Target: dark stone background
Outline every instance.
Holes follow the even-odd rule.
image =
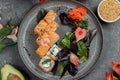
[[[83,78],[80,80],[105,80],[105,72],[107,71],[111,71],[110,62],[113,61],[120,59],[120,20],[117,21],[117,22],[109,24],[104,22],[103,22],[99,19],[102,25],[104,37],[104,41],[103,48],[100,58],[97,63],[93,71]],[[17,26],[21,21],[25,15],[34,5],[38,3],[38,1],[36,0],[0,0],[0,15],[2,18],[2,23],[5,24],[8,20],[8,19],[12,18],[12,23]],[[21,59],[18,52],[17,45],[14,46],[10,47],[9,47],[4,50],[0,55],[0,66],[1,68],[4,64],[9,63],[13,65],[19,69],[28,76],[31,78],[27,80],[41,80],[36,77],[26,68]],[[101,0],[76,0],[84,4],[95,13],[97,17],[97,7],[98,5]]]

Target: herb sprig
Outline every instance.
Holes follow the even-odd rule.
[[[0,30],[0,54],[6,47],[11,46],[15,44],[16,44],[17,40],[17,36],[16,36],[18,29],[19,28],[15,28],[13,24],[12,25],[11,21],[10,19],[4,27],[2,26]],[[9,42],[8,40],[8,43],[5,43],[4,40],[6,39],[10,39],[13,41]],[[0,22],[0,24],[1,24],[1,23]],[[13,30],[14,30],[14,31],[13,32]],[[12,34],[11,35],[11,33],[12,33]]]
[[[46,60],[42,62],[42,64],[46,64],[52,60],[50,59],[46,59]]]
[[[12,25],[10,21],[9,20],[5,27],[0,30],[0,42],[6,38],[8,34],[9,35],[10,34],[14,27],[13,23]]]

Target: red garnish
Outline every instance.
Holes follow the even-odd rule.
[[[74,20],[79,21],[84,17],[87,12],[87,9],[83,7],[78,7],[80,8],[73,8],[69,11],[68,16],[70,19]]]
[[[113,73],[109,72],[106,72],[106,80],[114,80],[114,78]]]
[[[75,32],[76,42],[78,42],[80,40],[85,38],[87,33],[86,34],[86,30],[79,27],[78,27]]]
[[[43,3],[47,0],[38,0]]]
[[[77,66],[80,64],[79,58],[74,54],[72,53],[70,56],[70,62]]]
[[[120,60],[113,62],[111,62],[112,69],[120,76]]]

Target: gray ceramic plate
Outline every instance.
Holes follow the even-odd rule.
[[[52,9],[54,9],[58,14],[58,15],[62,12],[66,12],[71,8],[76,7],[83,6],[83,4],[73,1],[65,0],[67,1],[61,0],[58,0],[54,1],[50,1],[40,5],[40,4],[37,5],[26,15],[21,24],[20,27],[18,38],[18,46],[20,55],[23,61],[27,67],[33,74],[42,79],[57,80],[59,79],[59,76],[57,75],[53,75],[50,73],[44,73],[38,66],[38,64],[40,60],[39,56],[35,53],[36,48],[37,50],[37,46],[35,42],[35,41],[37,37],[38,36],[34,35],[34,28],[37,24],[37,17],[38,13],[42,7],[43,8],[47,10]],[[88,12],[86,16],[89,18],[89,29],[97,28],[98,31],[96,36],[92,42],[90,47],[89,60],[79,66],[79,71],[77,75],[73,77],[70,75],[66,75],[61,79],[64,80],[69,80],[81,78],[90,72],[93,67],[95,64],[100,55],[102,47],[103,41],[102,31],[101,26],[98,20],[92,12],[87,8],[88,10]],[[60,34],[61,38],[64,36],[66,32],[70,30],[71,29],[67,26],[61,25],[58,17],[57,16],[56,20],[60,25],[56,32],[59,34]]]

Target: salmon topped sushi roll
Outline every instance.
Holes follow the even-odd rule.
[[[51,31],[55,31],[58,26],[59,26],[57,22],[53,21],[52,20],[51,24],[48,24],[46,28],[46,30]]]
[[[39,49],[37,49],[36,53],[39,54],[41,57],[45,55],[41,55],[42,54],[46,54],[48,51],[50,47],[52,47],[59,38],[59,36],[56,32],[50,31],[45,33],[44,34],[42,37],[38,37],[36,41],[36,43],[39,45]],[[45,48],[47,49],[44,49]]]
[[[43,35],[42,34],[44,31],[47,25],[48,25],[47,22],[46,22],[43,20],[42,19],[34,29],[34,33],[39,35]]]
[[[55,10],[49,10],[45,17],[43,18],[46,20],[50,20],[48,19],[53,20],[54,20],[57,15],[54,11]]]
[[[39,47],[36,51],[36,53],[41,57],[39,58],[43,58],[46,54],[50,47],[51,46],[39,46]]]
[[[37,54],[39,54],[40,58],[44,57],[48,51],[54,44],[59,38],[59,35],[55,32],[54,32],[58,26],[59,26],[57,22],[54,21],[54,20],[57,15],[53,10],[49,10],[45,17],[40,21],[34,29],[34,33],[38,35],[38,38],[36,40],[37,45],[39,46],[37,50],[36,51]]]
[[[42,27],[46,27],[48,24],[45,20],[41,20],[38,24],[37,26]]]
[[[55,32],[51,31],[47,31],[43,34],[44,35],[40,37],[40,36],[37,38],[36,43],[40,46],[42,46],[43,41],[45,44],[45,42],[50,46],[51,46],[59,39],[59,35]]]
[[[35,27],[34,32],[35,34],[37,34],[41,36],[43,33],[46,27],[48,28],[50,26],[51,28],[48,29],[51,29],[52,28],[52,29],[55,27],[56,28],[58,25],[54,20],[57,15],[53,10],[49,10],[45,17],[44,17],[45,18],[38,23],[38,25]],[[51,24],[53,27],[51,27]],[[50,25],[48,26],[48,25]]]
[[[41,45],[41,44],[44,40],[48,38],[48,35],[45,31],[44,34],[42,36],[38,36],[37,40],[36,38],[36,42],[40,47]]]
[[[53,46],[58,39],[59,39],[59,35],[55,32],[54,31],[51,31],[47,32],[49,36],[48,37],[50,40],[49,46]]]
[[[53,22],[54,20],[47,18],[48,19],[44,19],[47,24],[51,24],[52,20]]]

